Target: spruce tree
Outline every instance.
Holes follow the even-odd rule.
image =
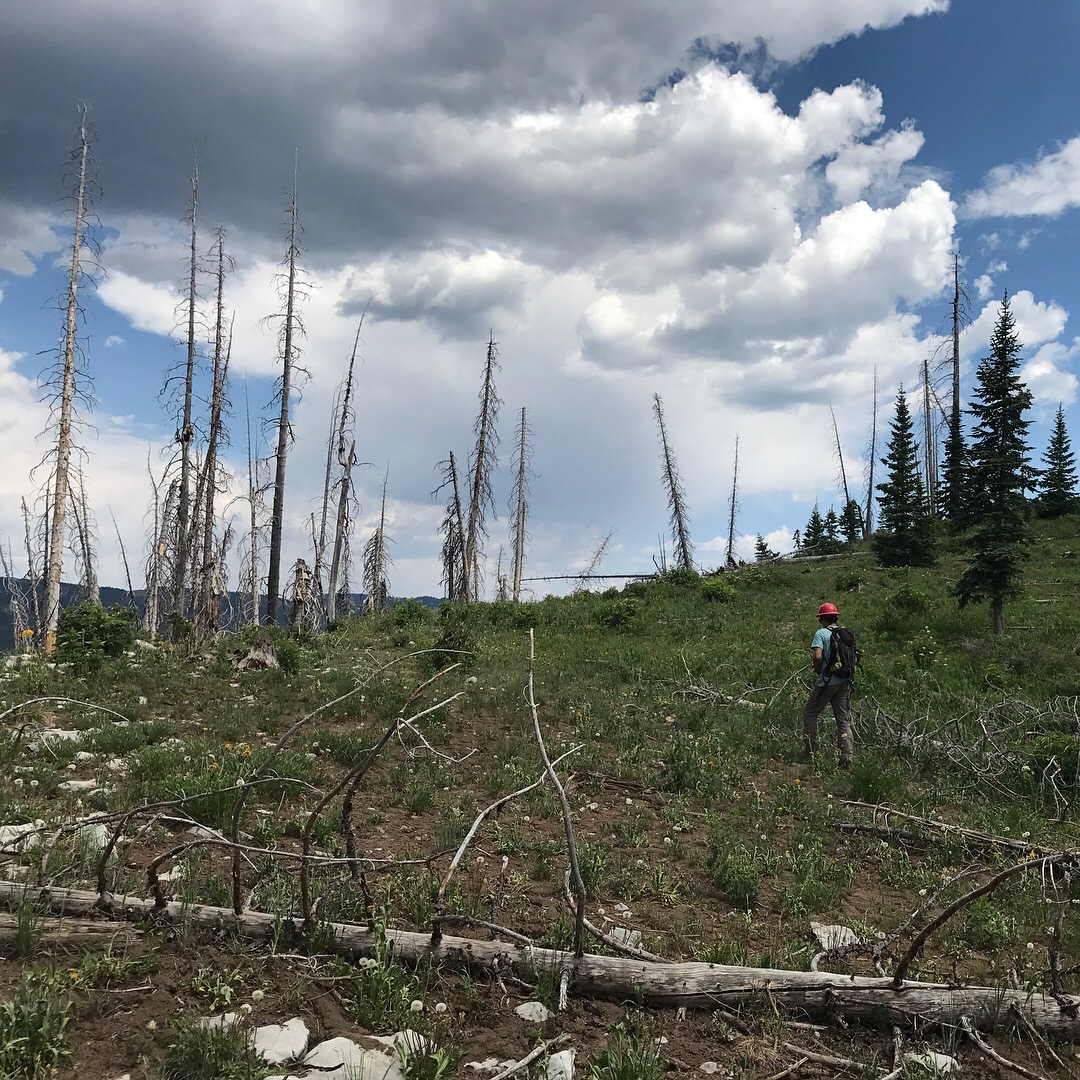
[[[848,499],[840,519],[840,528],[847,543],[853,543],[861,538],[864,524],[862,507],[852,498]]]
[[[777,553],[770,549],[765,539],[761,534],[757,534],[754,553],[756,562],[767,562],[777,558]]]
[[[990,342],[990,355],[981,359],[973,401],[968,411],[976,421],[971,440],[967,510],[974,531],[969,541],[972,554],[955,590],[961,606],[983,600],[989,601],[994,635],[1002,635],[1004,600],[1017,592],[1029,536],[1025,490],[1032,486],[1031,452],[1025,437],[1031,422],[1023,416],[1032,404],[1032,395],[1019,377],[1021,347],[1006,293]]]
[[[873,538],[873,551],[883,566],[927,566],[934,562],[934,534],[917,457],[917,449],[913,427],[903,387],[898,392],[887,455],[881,461],[887,471],[887,480],[878,486],[880,510],[878,528]]]
[[[1074,457],[1069,436],[1065,426],[1063,406],[1059,403],[1052,432],[1043,460],[1044,468],[1041,479],[1039,505],[1041,515],[1050,518],[1058,517],[1076,510],[1080,505],[1080,499],[1077,495],[1077,476]]]
[[[804,530],[803,529],[801,549],[811,554],[819,554],[824,536],[824,523],[818,505],[815,503],[812,513]]]
[[[840,531],[840,520],[832,506],[823,519],[823,535],[820,547],[823,554],[836,554],[842,549],[842,543]]]

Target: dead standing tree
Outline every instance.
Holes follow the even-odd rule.
[[[353,404],[354,372],[363,323],[363,315],[358,325],[346,377],[338,395],[339,405],[335,411],[330,439],[332,446],[336,446],[336,458],[340,473],[337,482],[337,505],[332,556],[330,564],[326,604],[326,618],[331,622],[341,616],[340,599],[344,591],[347,600],[349,591],[347,583],[350,560],[352,524],[356,503],[352,482],[352,470],[357,461],[354,433],[355,411]],[[317,545],[315,575],[321,589],[321,562],[324,553],[325,533],[321,528]],[[327,516],[327,506],[331,497],[331,469],[329,459],[324,490],[323,523]]]
[[[298,341],[305,334],[299,311],[299,304],[306,294],[299,264],[301,253],[296,178],[290,191],[286,225],[287,241],[281,285],[284,311],[270,318],[281,322],[279,338],[282,369],[278,385],[279,415],[277,421],[277,438],[275,456],[275,474],[271,520],[267,590],[267,624],[277,624],[280,591],[281,555],[287,454],[291,440],[290,401],[295,376],[304,373],[297,363],[299,354]]]
[[[387,572],[391,562],[386,550],[386,498],[388,475],[388,468],[383,485],[379,524],[365,545],[363,556],[363,587],[365,591],[364,614],[383,613],[389,610],[389,584]]]
[[[442,578],[447,600],[452,603],[467,601],[469,572],[465,551],[465,534],[463,522],[463,513],[456,462],[452,450],[447,461],[440,463],[443,470],[443,482],[431,493],[434,498],[445,488],[450,488],[450,493],[441,529],[443,538],[442,551]]]
[[[227,443],[227,434],[224,428],[224,415],[228,405],[227,383],[232,341],[232,325],[225,329],[224,284],[230,261],[225,251],[224,230],[219,228],[213,252],[216,266],[215,309],[211,408],[207,448],[198,487],[200,496],[202,535],[199,551],[201,558],[196,602],[193,606],[196,635],[204,640],[217,632],[220,620],[219,601],[223,568],[217,561],[218,551],[214,543],[215,497],[221,489],[219,473],[218,450]]]
[[[188,576],[194,527],[192,511],[192,457],[195,431],[193,419],[194,385],[198,352],[196,341],[199,298],[198,288],[199,260],[197,251],[199,194],[199,164],[196,150],[191,180],[191,195],[188,211],[189,237],[189,257],[185,299],[182,304],[186,353],[181,394],[181,406],[175,438],[180,450],[180,481],[177,503],[177,530],[174,542],[174,557],[172,591],[172,609],[181,615],[187,613]],[[166,381],[163,393],[168,391],[171,378]]]
[[[878,379],[877,370],[875,365],[873,376],[873,396],[870,434],[867,461],[865,502],[863,518],[863,532],[865,537],[871,536],[873,529],[874,473],[876,454],[878,397]]]
[[[91,151],[93,136],[89,119],[89,106],[83,104],[79,110],[79,125],[72,157],[74,167],[73,228],[63,335],[60,346],[55,380],[50,380],[54,393],[52,405],[56,424],[56,446],[50,453],[54,463],[50,486],[51,506],[44,608],[44,651],[48,654],[55,650],[59,613],[66,516],[70,497],[70,466],[73,447],[73,427],[75,423],[76,377],[81,348],[78,338],[78,328],[82,312],[79,301],[79,288],[85,277],[83,267],[84,249],[89,241],[87,228],[92,196],[96,188]]]
[[[689,531],[690,522],[685,502],[685,494],[666,432],[662,400],[657,392],[654,396],[653,412],[656,418],[661,446],[661,457],[663,469],[662,479],[668,502],[676,567],[682,569],[693,569],[693,549]]]
[[[736,435],[734,452],[733,477],[729,508],[729,524],[725,562],[727,569],[735,569],[738,564],[734,554],[735,528],[738,506],[738,478],[739,456],[739,439]]]
[[[487,536],[486,519],[488,513],[495,517],[491,477],[497,465],[497,448],[499,440],[496,427],[501,401],[496,394],[495,375],[500,369],[497,344],[490,333],[480,394],[480,408],[474,427],[476,441],[470,463],[471,472],[467,518],[464,536],[464,550],[466,581],[466,601],[479,600],[481,593],[481,565],[483,558],[483,539]]]
[[[516,477],[512,499],[515,510],[512,528],[513,557],[512,576],[512,598],[515,603],[520,601],[523,565],[527,537],[526,522],[528,511],[528,486],[527,482],[528,462],[531,451],[528,441],[528,432],[526,407],[521,410],[518,446],[514,463],[516,467]]]

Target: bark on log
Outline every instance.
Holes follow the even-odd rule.
[[[518,976],[529,977],[544,971],[570,971],[576,994],[619,1001],[637,997],[649,1005],[710,1008],[719,1005],[737,1007],[760,999],[766,992],[777,1005],[812,1016],[832,1018],[839,1016],[876,1023],[959,1025],[965,1016],[976,1029],[993,1030],[1010,1024],[1010,1011],[1018,1012],[1040,1032],[1063,1040],[1080,1041],[1080,998],[1061,998],[998,987],[959,986],[906,981],[896,989],[891,979],[699,963],[650,963],[624,958],[586,954],[576,961],[570,952],[442,935],[433,948],[432,935],[387,929],[386,938],[397,958],[410,963],[428,957],[438,962],[490,969],[497,959],[502,970],[509,965]],[[116,918],[185,920],[189,925],[230,930],[250,939],[268,939],[281,929],[280,918],[253,910],[237,918],[229,908],[171,903],[156,909],[152,901],[127,895],[101,899],[95,892],[44,888],[34,894],[54,912],[85,915],[97,911]],[[363,926],[333,923],[337,939],[329,951],[344,955],[371,956],[376,952],[377,934]],[[31,894],[23,883],[0,881],[0,897],[20,901]]]

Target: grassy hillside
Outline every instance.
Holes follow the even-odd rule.
[[[953,552],[932,570],[881,571],[863,550],[830,560],[751,566],[717,579],[680,574],[599,594],[431,611],[408,601],[384,617],[345,621],[320,638],[297,643],[275,634],[280,670],[236,670],[251,637],[225,638],[208,655],[137,645],[120,657],[73,653],[56,669],[39,661],[8,669],[1,683],[0,825],[63,822],[174,799],[175,805],[132,817],[106,870],[111,889],[145,895],[147,864],[192,840],[189,822],[228,831],[242,780],[258,773],[241,816],[246,845],[241,882],[247,906],[281,917],[281,936],[267,949],[179,926],[103,943],[53,944],[31,895],[13,905],[2,976],[6,998],[26,1006],[44,982],[69,1024],[53,1038],[61,1076],[263,1076],[244,1064],[197,1072],[205,1040],[186,1025],[191,1017],[246,1003],[258,1024],[300,1015],[324,1036],[427,1026],[455,1060],[523,1057],[541,1035],[571,1034],[580,1062],[602,1078],[691,1071],[708,1059],[739,1078],[772,1076],[796,1061],[779,1037],[866,1063],[891,1063],[889,1028],[791,1029],[768,997],[740,1018],[704,1011],[687,1015],[577,999],[540,1029],[516,1018],[511,1007],[534,996],[553,1004],[558,986],[498,985],[485,976],[349,964],[323,955],[318,929],[331,919],[426,930],[452,854],[481,809],[543,774],[526,699],[530,629],[534,631],[533,687],[547,747],[569,791],[590,921],[641,931],[643,947],[670,959],[806,969],[815,951],[809,922],[844,924],[868,945],[821,967],[871,975],[875,956],[886,972],[930,916],[1001,868],[1030,856],[1034,865],[963,909],[930,937],[908,977],[1045,989],[1051,953],[1059,952],[1062,990],[1079,992],[1080,928],[1067,916],[1055,932],[1055,901],[1073,896],[1065,877],[1038,873],[1037,852],[1078,848],[1074,801],[1080,746],[1080,658],[1072,651],[1080,626],[1080,520],[1039,523],[1023,595],[1006,607],[1007,635],[993,640],[985,607],[959,610],[949,594],[962,564]],[[506,926],[542,945],[568,947],[574,924],[562,891],[567,847],[555,792],[543,783],[483,823],[446,892],[445,911]],[[865,664],[855,692],[856,762],[842,774],[830,752],[811,765],[797,762],[815,610],[828,598],[857,633]],[[418,686],[438,675],[405,711],[418,719],[391,738],[356,793],[351,818],[366,871],[362,886],[338,863],[312,871],[318,914],[305,939],[294,934],[300,902],[297,865],[259,850],[297,851],[306,824],[320,854],[343,857],[340,794],[309,824],[310,810],[375,745]],[[0,876],[94,889],[98,854],[84,833],[38,832]],[[233,887],[229,852],[205,844],[162,860],[163,887],[180,900],[230,906]],[[910,1043],[970,1055],[955,1032],[923,1031]],[[1040,1049],[1003,1033],[994,1045],[1038,1070]],[[4,1070],[4,1046],[21,1028],[0,1010],[0,1076],[35,1075]],[[81,732],[34,751],[38,732],[52,727]],[[277,740],[311,712],[262,773]],[[984,834],[986,839],[925,825],[925,818]],[[975,1058],[971,1075],[994,1076],[997,1066]],[[94,779],[97,787],[72,793],[62,783]],[[831,745],[831,716],[823,716],[823,745]],[[877,803],[921,820],[884,816]]]

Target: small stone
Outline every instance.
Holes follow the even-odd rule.
[[[517,1006],[514,1011],[522,1019],[530,1023],[544,1023],[555,1015],[542,1002],[530,1001]]]
[[[710,1060],[701,1063],[699,1066],[699,1070],[704,1073],[710,1075],[718,1073],[720,1070],[720,1065],[715,1061]]]
[[[294,1017],[282,1025],[273,1024],[257,1027],[254,1033],[253,1043],[256,1052],[267,1064],[283,1064],[299,1060],[307,1050],[309,1041],[309,1029],[301,1019]],[[252,1007],[247,1004],[241,1006],[241,1010],[250,1012]]]
[[[553,1054],[548,1060],[547,1069],[547,1080],[573,1080],[574,1076],[575,1051],[572,1047]]]

